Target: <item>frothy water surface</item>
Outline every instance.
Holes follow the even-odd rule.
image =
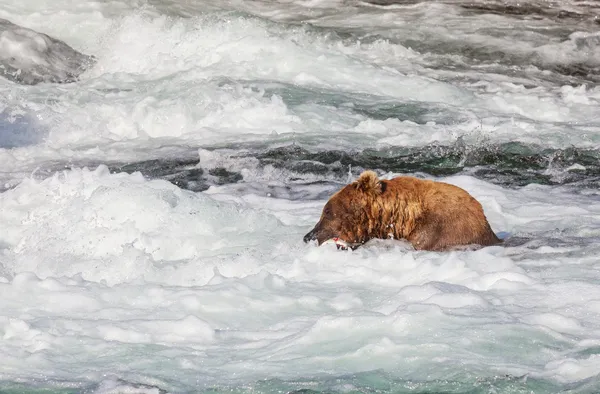
[[[266,1],[219,3],[199,1],[35,1],[0,4],[0,18],[49,36],[95,58],[95,63],[73,83],[25,85],[0,78],[0,360],[0,392],[160,393],[165,392],[470,392],[600,392],[600,116],[598,8],[594,2],[518,2]],[[481,202],[493,229],[506,240],[503,246],[440,253],[415,251],[404,241],[373,241],[352,252],[302,243],[302,236],[314,225],[327,198],[364,169],[375,169],[384,179],[402,173],[448,182],[466,189]],[[22,59],[36,59],[36,48],[28,45]]]

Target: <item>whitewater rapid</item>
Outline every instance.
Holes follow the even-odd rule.
[[[65,43],[78,53],[93,56],[95,61],[73,82],[26,84],[0,77],[0,390],[114,393],[127,392],[284,392],[300,390],[323,392],[381,391],[386,392],[594,392],[600,390],[600,93],[596,80],[600,62],[600,41],[593,2],[505,6],[495,1],[398,3],[345,1],[241,2],[141,1],[37,1],[1,3],[0,18]],[[507,240],[503,246],[444,253],[416,252],[404,241],[374,241],[352,252],[302,243],[302,236],[315,224],[328,197],[365,168],[375,169],[383,178],[407,174],[457,184],[479,200],[493,229]],[[18,37],[22,66],[51,56]],[[15,44],[14,36],[6,35],[4,43]]]

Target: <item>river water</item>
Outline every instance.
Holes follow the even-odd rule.
[[[449,1],[445,2],[325,0],[237,1],[134,0],[126,1],[11,0],[0,3],[0,18],[59,39],[96,60],[75,82],[26,85],[0,77],[0,392],[126,393],[189,392],[278,392],[503,393],[600,392],[600,10],[594,1]],[[375,169],[384,179],[402,173],[461,185],[481,202],[493,229],[507,240],[504,246],[444,253],[418,252],[402,241],[374,241],[352,252],[302,243],[302,236],[314,225],[327,198],[364,169]],[[2,36],[0,47],[23,57],[21,65],[56,61],[33,36]]]

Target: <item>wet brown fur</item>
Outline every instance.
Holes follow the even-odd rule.
[[[374,171],[364,171],[358,180],[346,186],[332,196],[325,206],[319,222],[304,238],[306,242],[315,238],[321,244],[331,238],[338,237],[351,245],[358,246],[373,238],[388,239],[406,239],[418,250],[442,251],[455,247],[475,244],[484,246],[493,245],[501,242],[493,232],[484,214],[481,204],[464,190],[454,185],[411,177],[397,177],[391,180],[380,181]]]

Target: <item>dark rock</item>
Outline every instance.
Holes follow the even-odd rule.
[[[59,83],[66,83],[75,81],[79,75],[94,63],[94,58],[77,51],[65,43],[59,40],[27,28],[22,27],[4,19],[0,19],[0,76],[17,83],[31,85],[44,82]]]

